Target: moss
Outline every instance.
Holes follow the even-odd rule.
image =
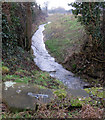
[[[18,75],[8,75],[4,76],[4,79],[6,80],[17,79],[21,77]]]
[[[5,75],[7,76],[3,76],[3,81],[13,80],[14,82],[21,83],[29,83],[27,82],[32,79],[31,78],[30,76],[26,77],[21,77],[18,75]]]
[[[4,66],[2,66],[2,72],[3,74],[8,73],[10,72],[8,71],[10,71],[8,67]]]
[[[80,107],[86,104],[89,104],[93,106],[97,106],[97,100],[94,100],[90,97],[80,97],[74,98],[73,96],[70,100],[70,106],[75,107]]]
[[[65,88],[64,84],[60,81],[50,77],[50,76],[47,72],[37,71],[32,71],[32,72],[34,76],[32,76],[36,79],[34,79],[34,83],[40,85],[47,87],[51,89],[54,89]]]
[[[73,64],[72,67],[74,69],[76,69],[76,64]]]
[[[67,85],[66,87],[62,81],[58,80],[55,79],[55,83],[56,82],[59,84],[58,87],[60,89],[64,88],[65,90],[67,87]]]
[[[45,72],[35,70],[31,72],[33,73],[31,73],[27,71],[22,69],[18,69],[15,73],[16,74],[10,75],[9,74],[4,76],[3,77],[3,81],[6,81],[11,80],[18,83],[24,83],[29,84],[27,83],[32,84],[30,83],[40,85],[48,88],[53,89],[65,88],[64,84],[60,81],[53,78],[51,78],[49,74]]]
[[[30,79],[31,81],[32,79],[32,78],[28,76],[29,77],[18,78],[20,79],[16,79],[13,81],[19,83],[17,82],[21,83],[25,83],[28,84]]]
[[[93,100],[91,99],[93,98],[87,97],[85,98],[79,98],[79,100],[83,103],[81,104],[85,104],[96,105],[97,103],[97,101]]]
[[[83,103],[83,101],[82,101],[77,98],[75,99],[71,99],[70,101],[70,105],[73,107],[81,107]]]
[[[58,98],[62,98],[61,99],[66,97],[67,96],[67,92],[63,89],[59,89],[53,92]]]
[[[88,88],[84,89],[86,92],[94,95],[101,98],[104,98],[105,96],[104,92],[102,87],[97,88],[99,87],[91,87],[93,88]]]
[[[45,87],[40,85],[35,85],[39,88],[42,89],[49,89]]]

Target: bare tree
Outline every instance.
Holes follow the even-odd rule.
[[[29,2],[25,3],[26,9],[26,16],[27,14],[26,19],[26,42],[25,40],[26,45],[25,43],[26,50],[30,50],[31,44],[31,37],[32,23],[32,17],[31,4],[32,3]]]
[[[102,25],[103,29],[103,40],[105,40],[105,8],[103,8],[103,27]]]
[[[46,14],[47,17],[48,15],[48,7],[49,1],[48,1],[44,2],[44,3]]]

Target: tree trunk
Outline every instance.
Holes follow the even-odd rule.
[[[104,45],[105,45],[104,41],[105,43],[105,6],[103,9],[103,27],[102,25],[103,29],[103,41]]]
[[[29,51],[31,47],[31,40],[32,26],[32,16],[31,7],[31,3],[27,2],[26,4],[25,2],[26,8],[26,33],[25,46],[26,50]]]

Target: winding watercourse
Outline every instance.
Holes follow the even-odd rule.
[[[40,25],[38,29],[35,33],[32,38],[32,46],[31,46],[33,50],[33,53],[35,57],[34,60],[37,66],[43,71],[45,71],[49,73],[51,77],[55,78],[61,81],[70,89],[83,89],[83,87],[87,84],[85,83],[79,78],[74,76],[74,74],[72,72],[68,71],[67,70],[63,68],[63,66],[57,63],[53,57],[51,57],[51,56],[46,49],[45,46],[43,39],[44,37],[43,32],[45,28],[44,26],[47,24],[43,24],[41,25]],[[49,21],[48,25],[50,23]]]

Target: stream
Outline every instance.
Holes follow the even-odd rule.
[[[31,46],[33,50],[33,55],[35,56],[34,60],[37,66],[43,71],[45,71],[49,73],[51,77],[55,78],[63,82],[65,86],[66,85],[68,88],[73,89],[83,89],[84,86],[86,86],[86,82],[85,84],[80,78],[76,77],[75,76],[73,73],[65,69],[64,69],[62,65],[57,63],[54,58],[50,55],[46,49],[43,39],[44,37],[43,32],[45,28],[44,26],[47,24],[43,24],[41,25],[40,25],[38,29],[35,33],[32,38],[32,46]],[[50,23],[49,21],[48,25]]]

